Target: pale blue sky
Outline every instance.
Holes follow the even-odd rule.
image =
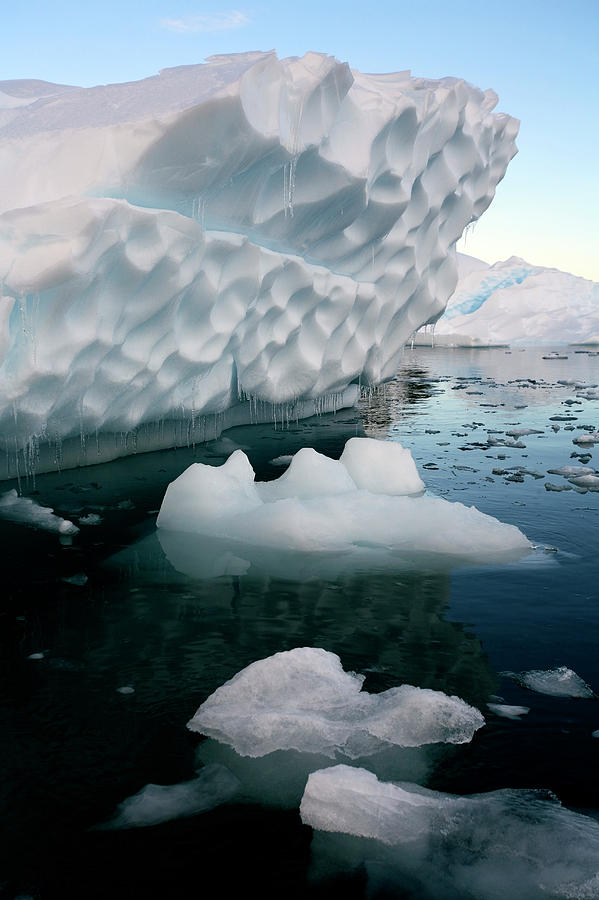
[[[0,56],[0,79],[29,78],[83,85],[139,79],[168,66],[197,63],[212,54],[274,48],[281,57],[317,50],[329,53],[365,72],[411,69],[414,74],[430,77],[460,76],[482,88],[492,87],[500,97],[497,109],[522,119],[518,156],[513,160],[492,204],[467,239],[465,251],[491,262],[516,254],[535,264],[557,267],[599,281],[599,0],[509,0],[496,4],[466,0],[430,0],[421,4],[399,0],[351,4],[337,0],[304,0],[297,4],[264,0],[249,5],[181,0],[107,0],[85,3],[80,0],[31,0],[6,6],[2,15],[2,52]]]

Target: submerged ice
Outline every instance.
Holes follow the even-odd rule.
[[[0,124],[0,428],[9,476],[18,464],[40,470],[92,462],[140,450],[204,439],[230,424],[303,414],[354,402],[352,383],[376,384],[395,375],[405,340],[418,326],[440,315],[456,282],[455,243],[466,226],[485,212],[515,150],[516,120],[493,111],[497,98],[453,77],[430,81],[404,72],[367,76],[322,53],[280,61],[273,52],[214,57],[202,65],[173,68],[138,82],[85,89],[55,87],[49,95],[4,111]]]
[[[364,864],[373,884],[413,884],[414,896],[426,898],[476,898],[480,900],[503,900],[507,897],[564,900],[596,897],[599,886],[599,822],[563,808],[554,796],[542,791],[508,789],[464,797],[443,794],[408,783],[381,783],[374,774],[363,769],[340,765],[311,773],[301,804],[302,821],[321,832],[313,842],[314,869],[319,869],[319,855],[337,856],[336,865],[346,872],[352,866]]]
[[[457,697],[433,690],[403,684],[378,694],[370,694],[361,690],[365,676],[344,671],[337,655],[319,648],[300,647],[254,662],[216,690],[199,708],[188,724],[189,728],[233,747],[242,756],[261,757],[279,750],[293,750],[332,757],[341,754],[349,758],[366,756],[379,752],[389,746],[414,747],[440,742],[459,744],[470,741],[474,732],[485,724],[480,712]]]
[[[532,547],[519,529],[469,507],[422,494],[424,486],[410,452],[397,443],[366,438],[350,438],[339,461],[333,460],[307,447],[294,455],[287,471],[273,482],[257,482],[247,455],[237,449],[221,467],[195,463],[168,486],[157,520],[159,533],[180,532],[225,539],[235,547],[252,546],[317,553],[369,551],[380,554],[429,554],[473,560],[484,560],[522,554]]]

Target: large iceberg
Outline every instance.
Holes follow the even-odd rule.
[[[455,78],[428,80],[400,73],[367,76],[324,54],[279,60],[274,52],[212,57],[206,64],[169,69],[139,82],[82,89],[34,82],[3,82],[0,107],[0,425],[4,477],[20,471],[90,463],[141,450],[207,439],[230,425],[291,415],[302,416],[354,402],[358,383],[375,384],[394,376],[405,340],[416,328],[440,315],[456,283],[455,245],[465,226],[483,214],[515,151],[516,119],[492,112],[497,97]]]
[[[555,269],[532,265],[515,256],[490,266],[471,257],[458,255],[459,281],[444,313],[434,325],[434,333],[428,328],[414,337],[416,343],[462,346],[476,346],[577,343],[599,344],[599,283]]]

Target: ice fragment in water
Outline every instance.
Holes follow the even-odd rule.
[[[404,685],[374,695],[361,691],[364,676],[344,671],[338,656],[319,648],[303,647],[279,653],[251,664],[215,691],[199,708],[188,724],[190,730],[199,732],[231,746],[242,756],[259,757],[278,750],[295,750],[332,756],[340,752],[352,759],[377,752],[390,744],[412,747],[439,742],[466,743],[485,722],[481,713],[458,698],[437,691]]]
[[[76,534],[80,531],[71,521],[55,515],[51,508],[41,506],[31,499],[18,495],[14,489],[0,495],[0,518],[29,525],[66,536]]]
[[[592,689],[572,670],[564,665],[551,670],[532,670],[519,673],[507,672],[501,674],[511,678],[522,686],[536,692],[558,697],[592,698],[596,696]]]
[[[519,719],[523,715],[527,714],[530,710],[528,707],[523,706],[500,704],[502,703],[487,703],[488,708],[501,717],[512,719]]]

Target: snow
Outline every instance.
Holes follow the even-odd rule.
[[[558,697],[592,698],[596,696],[592,689],[572,670],[565,666],[561,666],[551,670],[534,670],[518,673],[506,672],[505,675],[516,681],[522,686],[536,692]]]
[[[440,345],[475,346],[582,343],[599,343],[599,284],[555,269],[532,265],[516,257],[489,266],[470,257],[458,263],[459,281],[446,309],[434,326],[434,342]],[[415,337],[415,343],[430,345],[433,339],[430,333],[420,332]],[[546,359],[564,357],[557,354]]]
[[[185,533],[228,540],[236,547],[252,546],[320,554],[369,548],[380,553],[406,553],[435,554],[481,561],[507,554],[523,554],[532,547],[519,529],[459,503],[425,495],[409,496],[424,487],[409,451],[394,442],[351,437],[338,462],[304,447],[294,455],[288,470],[272,482],[256,482],[252,466],[244,452],[237,449],[221,467],[194,463],[167,487],[157,520],[159,532]]]
[[[365,676],[344,671],[337,655],[319,648],[300,647],[252,663],[219,688],[203,702],[187,727],[231,746],[242,756],[260,757],[278,750],[294,750],[333,757],[338,753],[353,758],[371,755],[390,745],[413,747],[439,742],[459,744],[470,741],[475,731],[485,724],[480,712],[455,696],[448,696],[441,692],[407,685],[391,688],[379,694],[370,694],[361,690]]]
[[[457,282],[455,244],[465,226],[485,212],[515,150],[516,120],[493,112],[497,97],[454,78],[427,81],[404,72],[367,76],[322,53],[280,61],[273,52],[214,57],[203,64],[173,68],[137,82],[84,89],[21,82],[0,84],[9,106],[0,117],[0,429],[7,473],[88,464],[128,453],[212,438],[230,425],[309,415],[355,402],[358,383],[375,385],[395,375],[405,342],[417,326],[438,316]]]
[[[224,767],[214,764],[203,768],[197,777],[189,781],[170,785],[148,784],[134,795],[120,803],[114,818],[100,828],[104,830],[151,826],[180,817],[195,815],[209,810],[232,799],[238,791],[240,786],[239,781]]]
[[[73,535],[78,533],[79,529],[71,521],[56,515],[51,508],[43,507],[30,498],[19,496],[17,490],[13,489],[0,495],[0,519],[26,524],[44,530],[57,533],[61,535]]]
[[[599,852],[599,822],[566,809],[548,792],[529,790],[502,790],[466,797],[443,794],[408,783],[380,782],[372,772],[339,764],[310,774],[300,809],[302,822],[319,830],[313,841],[313,869],[318,870],[318,853],[331,857],[338,856],[338,868],[346,873],[351,867],[364,866],[369,877],[369,893],[375,896],[382,883],[388,896],[390,884],[412,885],[411,895],[427,898],[446,897],[475,897],[479,900],[501,900],[506,897],[549,898],[560,900],[596,897],[599,886],[597,859]]]

